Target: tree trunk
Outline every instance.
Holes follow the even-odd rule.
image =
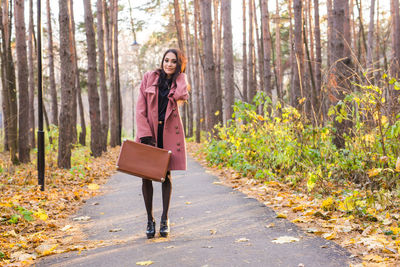
[[[330,69],[332,60],[331,59],[332,47],[332,43],[333,25],[333,15],[332,0],[327,0],[327,9],[328,19],[328,23],[327,38],[328,36],[327,45],[327,65]]]
[[[334,65],[332,69],[332,75],[330,78],[330,97],[333,101],[332,105],[336,105],[338,101],[342,101],[350,89],[349,76],[349,70],[351,59],[347,53],[346,55],[345,42],[345,25],[346,21],[345,16],[346,0],[334,0],[334,9],[333,16],[335,32],[332,37],[332,61]],[[346,120],[340,121],[334,120],[334,123],[336,130],[335,136],[333,142],[337,148],[344,148],[345,146],[344,133],[347,132],[349,126]],[[343,104],[342,109],[346,108]]]
[[[73,103],[73,99],[74,95],[73,90],[75,83],[75,78],[73,72],[74,67],[73,62],[73,55],[74,51],[71,49],[72,45],[72,41],[70,33],[70,16],[68,4],[65,4],[65,1],[59,0],[60,47],[60,64],[61,72],[60,70],[61,78],[60,80],[61,84],[61,105],[59,123],[59,137],[58,160],[58,167],[67,169],[71,168],[71,148],[72,134],[71,130],[72,124],[72,112],[71,108]]]
[[[276,39],[275,43],[276,57],[276,69],[277,83],[276,81],[277,87],[277,94],[279,101],[282,101],[282,89],[283,91],[282,85],[283,73],[282,69],[281,56],[281,47],[280,26],[280,17],[279,4],[278,0],[276,0],[276,22],[275,20],[276,26]]]
[[[109,53],[113,53],[111,62],[113,66],[113,77],[112,75],[113,85],[111,95],[111,131],[110,146],[114,147],[121,144],[122,116],[121,97],[120,90],[119,73],[118,60],[118,0],[110,0],[111,18],[111,23],[110,25],[112,30],[111,33],[112,34],[111,38],[112,38],[111,42],[112,52]]]
[[[243,79],[242,77],[243,87],[242,91],[243,95],[243,99],[242,100],[246,102],[248,101],[247,95],[248,95],[247,91],[248,91],[247,87],[248,79],[248,72],[247,63],[248,65],[247,58],[247,48],[246,27],[247,29],[246,20],[246,0],[243,0],[242,4],[243,14],[243,47],[242,51],[243,55],[242,62],[242,71]]]
[[[107,64],[109,82],[109,86],[111,94],[110,101],[110,110],[109,114],[110,118],[109,117],[110,127],[110,144],[112,147],[116,147],[115,136],[117,135],[116,130],[117,125],[116,124],[116,118],[113,117],[117,115],[114,111],[116,107],[114,102],[116,98],[114,97],[115,92],[114,69],[112,48],[113,48],[111,35],[112,31],[112,14],[107,6],[106,0],[103,0],[104,23],[105,37],[106,48]]]
[[[257,80],[257,70],[256,73],[255,77],[256,89],[257,89],[256,93],[257,93],[259,89],[263,89],[264,87],[264,82],[263,75],[264,71],[263,66],[263,49],[262,36],[260,36],[259,24],[258,23],[257,16],[257,12],[255,4],[255,0],[252,0],[252,5],[254,17],[254,21],[255,33],[256,38],[255,38],[257,46],[257,56],[254,61],[255,63],[257,62],[258,67],[259,87],[256,85],[258,85]],[[262,105],[260,105],[258,111],[261,115],[263,109]]]
[[[188,75],[188,81],[191,88],[192,88],[193,82],[193,66],[192,51],[192,47],[190,43],[190,36],[189,21],[187,9],[186,0],[184,0],[184,8],[185,30],[185,36],[186,42],[185,42],[187,57],[190,61],[187,65],[186,72]],[[188,107],[188,132],[185,132],[188,137],[194,136],[193,135],[193,98],[189,97],[187,105]],[[189,91],[190,97],[192,94],[192,90]]]
[[[294,105],[294,101],[295,97],[293,89],[294,87],[294,79],[296,64],[294,48],[294,29],[292,19],[293,15],[292,14],[292,0],[289,0],[288,3],[289,24],[289,33],[290,47],[289,45],[290,53],[290,59],[289,57],[290,63],[290,85],[289,89],[290,95],[290,103],[293,107]]]
[[[249,30],[248,43],[249,41],[248,66],[249,70],[248,75],[248,100],[250,103],[253,102],[253,99],[256,93],[256,71],[255,56],[254,35],[254,15],[252,6],[254,0],[249,0],[249,20],[248,24],[249,26]]]
[[[269,17],[268,4],[267,0],[262,0],[261,3],[261,10],[262,22],[263,42],[264,44],[263,49],[264,49],[263,53],[264,57],[263,59],[264,71],[263,75],[264,83],[264,90],[267,95],[272,99],[271,76],[271,38],[269,26]]]
[[[102,142],[100,114],[99,99],[97,84],[97,75],[96,48],[96,44],[91,4],[90,0],[84,0],[84,8],[85,24],[87,43],[88,72],[87,83],[89,103],[89,109],[91,128],[91,141],[90,143],[91,151],[94,157],[101,156],[102,150]]]
[[[12,5],[10,7],[8,1],[2,1],[2,21],[1,25],[3,54],[1,54],[2,58],[2,70],[3,92],[3,105],[5,105],[6,114],[5,115],[5,124],[7,127],[6,131],[8,143],[8,148],[10,152],[10,156],[12,164],[18,164],[19,162],[17,155],[17,149],[18,145],[17,132],[18,130],[17,125],[18,111],[16,95],[16,86],[15,69],[12,57],[11,38],[11,21],[12,13],[11,15]]]
[[[29,131],[30,147],[33,148],[36,146],[35,133],[35,111],[34,106],[35,88],[34,59],[35,50],[34,39],[34,33],[33,10],[33,1],[29,0],[29,22],[28,45],[28,65],[29,75],[28,79],[29,87]]]
[[[224,99],[225,101],[224,105],[225,109],[224,113],[226,121],[232,119],[234,99],[234,73],[233,52],[232,35],[231,12],[231,0],[222,0],[222,20],[223,28],[224,60],[224,85],[225,95]]]
[[[97,36],[98,56],[99,84],[100,88],[101,102],[101,125],[102,131],[101,129],[102,135],[101,139],[102,147],[102,151],[107,152],[107,141],[109,125],[109,116],[108,97],[106,81],[105,72],[105,59],[104,40],[105,42],[104,35],[104,17],[103,8],[104,0],[97,0]]]
[[[222,101],[223,95],[222,91],[221,70],[221,56],[222,52],[221,49],[222,45],[221,36],[221,20],[218,16],[219,12],[219,4],[220,0],[213,0],[214,17],[214,21],[212,22],[214,26],[214,34],[213,36],[215,41],[214,44],[214,55],[215,69],[216,91],[217,92],[215,96],[217,103],[217,109],[218,113],[216,116],[217,123],[220,122],[223,124],[223,112]]]
[[[368,38],[367,55],[367,67],[369,70],[373,70],[373,44],[374,24],[374,20],[375,4],[375,0],[371,0],[370,13],[370,18],[368,34]]]
[[[322,69],[322,63],[321,40],[320,30],[319,11],[319,2],[318,0],[314,0],[314,14],[315,26],[314,31],[315,29],[315,41],[316,57],[315,66],[314,64],[315,75],[316,97],[317,105],[315,106],[317,115],[321,122],[322,120],[323,122],[324,112],[322,102],[321,88],[322,80],[321,67]]]
[[[303,15],[302,0],[294,0],[293,4],[294,16],[295,23],[294,27],[295,59],[294,57],[295,62],[294,75],[294,84],[292,90],[292,96],[293,94],[292,102],[292,106],[296,107],[297,109],[301,111],[303,106],[300,101],[304,96],[304,85],[303,80],[304,76],[304,63],[303,36],[302,32],[303,28]]]
[[[15,25],[16,47],[18,73],[18,77],[19,104],[18,121],[19,125],[18,130],[18,144],[19,158],[20,162],[25,163],[30,162],[30,144],[29,140],[30,134],[29,127],[30,123],[29,118],[29,89],[28,78],[29,74],[28,69],[27,53],[26,38],[26,31],[24,17],[24,0],[14,0]]]
[[[174,6],[175,24],[177,32],[177,37],[179,49],[185,54],[186,54],[183,38],[183,33],[181,16],[179,0],[174,0]]]
[[[71,104],[72,110],[72,120],[71,131],[72,143],[77,143],[77,118],[78,98],[79,98],[78,94],[81,90],[80,89],[80,81],[78,65],[78,60],[76,48],[75,31],[75,25],[73,7],[73,0],[69,0],[70,4],[70,33],[72,42],[71,45],[71,51],[73,51],[72,55],[73,65],[74,66],[73,73],[75,76],[75,80],[74,87],[72,93],[73,93],[72,106]],[[86,130],[84,125],[80,134],[80,140],[85,139],[81,136],[85,133]],[[81,126],[84,121],[81,116]],[[82,114],[82,112],[79,113]]]
[[[183,52],[184,55],[186,55],[186,49],[184,43],[183,36],[183,32],[181,16],[180,5],[179,0],[174,0],[174,8],[175,24],[179,49]],[[186,103],[181,107],[182,113],[182,121],[185,134],[188,132],[187,129],[187,115],[188,117]]]
[[[50,88],[51,102],[51,120],[52,124],[58,126],[58,108],[57,91],[55,81],[54,63],[53,44],[52,28],[51,21],[51,13],[50,0],[46,0],[47,4],[47,24],[48,26],[47,31],[48,41],[49,73]]]
[[[83,145],[81,146],[86,146],[86,127],[85,120],[83,103],[82,98],[81,87],[80,85],[76,87],[77,93],[76,91],[77,98],[77,102],[79,109],[79,114],[81,127],[81,131],[79,134],[79,144]]]
[[[212,27],[211,26],[212,22],[211,17],[211,0],[200,1],[201,11],[201,21],[203,26],[204,64],[204,68],[205,92],[206,124],[206,130],[212,134],[213,126],[217,123],[216,113],[218,110],[217,100],[215,96],[217,92],[216,93],[215,69],[213,47]]]
[[[198,16],[199,10],[199,5],[198,0],[195,0],[194,5],[194,50],[195,48],[194,55],[194,74],[195,72],[194,78],[195,86],[194,91],[196,102],[196,128],[195,133],[196,143],[200,143],[201,118],[205,118],[201,116],[201,115],[200,86],[200,69],[199,58],[198,29],[197,25],[199,20]]]

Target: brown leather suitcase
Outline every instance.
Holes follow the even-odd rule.
[[[124,140],[120,152],[117,162],[117,170],[122,172],[143,178],[148,179],[159,182],[164,182],[168,168],[169,163],[171,154],[171,151],[140,143],[129,140]]]

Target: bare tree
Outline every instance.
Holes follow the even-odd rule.
[[[185,54],[186,54],[185,47],[184,48],[183,33],[182,24],[180,7],[179,0],[174,0],[174,6],[175,24],[177,32],[178,45],[180,50]]]
[[[225,120],[227,121],[232,118],[233,111],[234,97],[234,71],[233,54],[232,35],[231,12],[231,0],[222,0],[222,20],[223,28],[224,60],[224,83],[225,101],[224,105],[225,109],[224,116],[225,114]]]
[[[264,90],[270,98],[272,97],[271,82],[271,39],[269,25],[269,20],[268,3],[266,0],[262,0],[261,3],[261,10],[262,24],[263,40],[264,46],[263,44],[264,54],[263,52],[264,58],[263,57],[264,72],[263,76],[264,82],[264,86],[265,86]]]
[[[255,56],[254,35],[254,15],[252,6],[254,0],[249,0],[249,23],[248,21],[249,29],[249,33],[248,40],[249,44],[248,51],[249,51],[248,56],[249,54],[248,61],[248,71],[249,69],[248,76],[248,102],[252,102],[254,97],[256,93],[257,86],[256,81],[256,67]]]
[[[107,141],[109,125],[109,116],[108,97],[106,80],[105,71],[105,55],[104,44],[105,40],[104,35],[104,15],[103,10],[104,0],[97,0],[97,35],[98,57],[98,61],[99,81],[101,100],[101,106],[102,142],[102,149],[104,152],[107,151]]]
[[[30,162],[29,127],[29,105],[28,76],[28,72],[26,38],[26,31],[24,19],[24,0],[14,0],[15,25],[16,45],[17,62],[18,72],[17,71],[18,76],[19,106],[18,120],[19,124],[18,139],[19,160],[23,163]]]
[[[193,74],[193,51],[192,46],[190,40],[189,17],[189,16],[187,8],[186,0],[184,0],[184,8],[185,30],[185,38],[186,40],[185,45],[187,56],[189,60],[189,64],[187,66],[186,71],[188,74],[188,81],[190,86],[192,86],[193,82],[194,75]],[[193,100],[191,96],[190,98],[189,96],[187,108],[188,106],[188,130],[186,133],[187,136],[193,136]],[[192,94],[192,90],[189,91],[190,97]]]
[[[51,120],[52,124],[58,126],[58,108],[57,93],[55,81],[54,63],[53,44],[53,37],[51,21],[51,13],[50,0],[46,0],[47,4],[47,30],[48,42],[49,74],[50,87],[51,103]]]
[[[243,87],[242,91],[243,95],[243,101],[248,101],[247,96],[247,90],[248,76],[248,72],[247,63],[248,65],[247,58],[247,41],[246,36],[247,38],[246,31],[247,33],[246,28],[247,27],[246,22],[246,0],[243,0],[242,4],[243,14],[243,47],[242,51],[243,55],[242,62],[242,71],[243,79],[242,77]]]
[[[277,95],[280,102],[282,99],[282,89],[283,75],[282,71],[281,54],[281,47],[280,26],[280,17],[279,4],[278,0],[276,0],[276,15],[275,22],[276,26],[275,31],[276,40],[275,41],[276,61],[276,70],[277,82],[276,80],[277,88]]]
[[[206,122],[206,129],[211,133],[214,126],[217,122],[216,118],[217,106],[217,101],[215,96],[216,92],[215,73],[215,68],[213,50],[213,42],[211,22],[211,0],[200,1],[201,13],[201,21],[203,26],[204,64],[204,71],[205,89],[206,87],[205,94]]]
[[[373,67],[373,44],[374,24],[375,3],[375,0],[371,0],[370,13],[370,17],[368,33],[368,37],[367,56],[367,67],[371,70]]]
[[[198,23],[199,19],[198,15],[199,11],[199,5],[198,0],[195,0],[194,3],[194,73],[195,73],[194,77],[195,87],[194,90],[193,89],[196,101],[196,128],[195,134],[197,143],[200,143],[200,138],[201,118],[202,118],[201,113],[200,88],[200,64],[199,60],[198,27]]]
[[[34,46],[35,48],[34,41],[34,34],[33,11],[33,1],[29,0],[29,20],[28,43],[28,67],[29,75],[28,79],[29,87],[29,132],[30,144],[31,148],[35,148],[35,111],[34,107],[35,87],[34,85],[35,81],[34,68],[35,70],[34,63],[34,53],[35,55]]]
[[[316,114],[319,115],[323,114],[321,99],[322,99],[321,94],[321,90],[322,76],[321,72],[322,64],[321,40],[320,30],[319,7],[319,2],[318,0],[314,0],[314,9],[315,31],[315,43],[316,55],[316,59],[314,67],[315,71],[315,78],[317,98],[318,106],[314,107],[315,109],[316,107]]]
[[[293,5],[295,25],[294,26],[294,33],[295,55],[294,82],[292,90],[292,94],[291,103],[292,105],[300,110],[301,105],[300,101],[304,96],[304,91],[303,93],[304,85],[303,81],[304,73],[304,53],[303,44],[304,46],[303,37],[303,9],[301,0],[294,0]]]
[[[349,92],[350,88],[349,75],[350,77],[349,71],[351,60],[350,55],[345,53],[349,51],[345,47],[346,45],[345,32],[345,25],[346,21],[345,16],[346,0],[334,0],[334,7],[333,16],[335,33],[333,31],[332,42],[332,63],[334,64],[332,70],[332,75],[330,78],[330,91],[331,97],[329,98],[334,100],[332,104],[337,104],[337,102],[344,99],[345,95]],[[335,120],[334,123],[336,130],[333,142],[337,148],[344,148],[345,146],[344,133],[348,131],[349,126],[346,120],[341,121]],[[345,108],[343,105],[341,109]]]
[[[118,55],[118,0],[111,0],[110,3],[111,25],[110,23],[111,30],[110,37],[111,37],[110,50],[113,56],[108,59],[112,58],[113,72],[112,71],[113,77],[112,75],[113,84],[111,94],[111,131],[110,146],[114,147],[121,144],[122,117],[121,96],[120,89]]]
[[[76,129],[77,121],[77,108],[79,105],[80,113],[81,131],[79,136],[79,140],[80,144],[85,145],[86,133],[86,129],[83,108],[81,92],[80,81],[80,77],[78,65],[78,60],[76,48],[75,31],[75,25],[73,7],[73,0],[69,0],[70,10],[71,8],[70,15],[70,33],[71,37],[70,37],[72,41],[71,46],[73,65],[74,67],[73,72],[75,79],[74,87],[72,93],[73,91],[72,108],[72,127],[71,125],[72,142],[75,143],[77,142],[77,127]]]
[[[73,72],[74,67],[73,64],[73,56],[72,41],[70,33],[70,4],[65,4],[65,0],[59,0],[59,9],[60,45],[61,87],[61,105],[59,123],[59,136],[58,159],[58,167],[69,169],[71,166],[71,148],[72,134],[71,129],[72,125],[72,112],[71,108],[74,96],[73,91],[75,80]]]
[[[222,101],[221,68],[222,41],[221,28],[221,20],[218,15],[219,13],[219,6],[220,0],[213,0],[213,8],[214,18],[213,22],[214,28],[214,35],[213,33],[214,40],[213,45],[214,43],[214,55],[215,71],[216,89],[216,93],[215,97],[217,102],[217,107],[218,113],[217,111],[216,118],[217,122],[223,123],[223,114]]]
[[[102,142],[99,100],[99,96],[97,86],[97,75],[96,48],[95,31],[94,33],[93,17],[90,0],[84,0],[84,8],[85,24],[87,43],[88,72],[88,86],[89,109],[91,128],[91,141],[90,143],[91,151],[94,157],[100,156],[102,152]]]

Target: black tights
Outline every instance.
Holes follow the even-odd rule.
[[[154,220],[152,210],[153,193],[153,189],[152,180],[142,179],[143,183],[142,184],[142,192],[144,200],[148,218],[149,222]],[[170,170],[169,172],[168,170],[166,179],[162,184],[162,192],[163,208],[163,212],[161,218],[161,220],[167,220],[168,218],[168,212],[172,189],[171,177]]]

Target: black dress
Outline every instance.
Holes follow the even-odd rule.
[[[157,142],[157,147],[162,148],[163,148],[163,136],[164,122],[167,108],[169,100],[168,95],[169,94],[172,82],[172,79],[167,79],[163,85],[159,86],[158,99],[158,121]]]

